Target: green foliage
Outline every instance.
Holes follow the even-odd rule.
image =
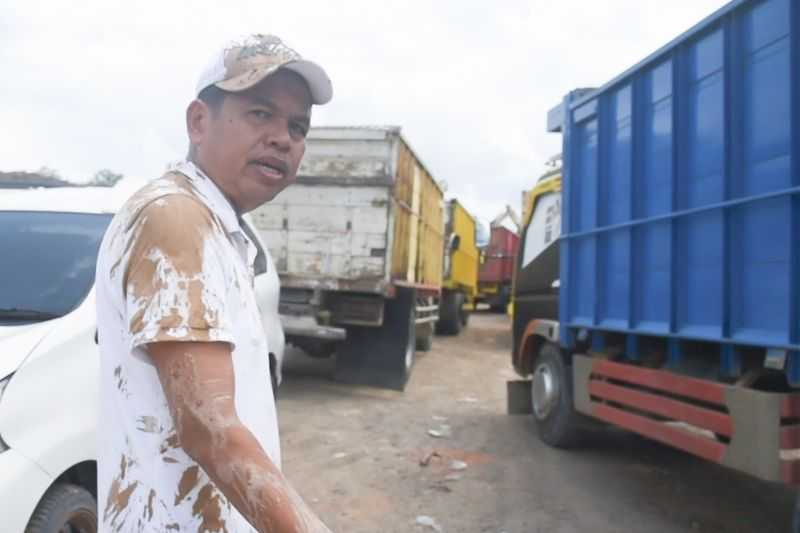
[[[119,181],[123,178],[122,174],[114,172],[108,169],[102,169],[96,172],[92,180],[89,184],[93,186],[110,187],[114,186]]]

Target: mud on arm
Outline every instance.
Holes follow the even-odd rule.
[[[179,442],[184,451],[198,463],[227,498],[255,528],[264,533],[323,533],[330,532],[292,488],[249,430],[240,421],[236,413],[234,401],[235,384],[230,344],[217,342],[161,342],[148,345],[147,350],[157,369],[177,430]]]

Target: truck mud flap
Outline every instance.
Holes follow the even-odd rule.
[[[345,383],[367,385],[398,390],[403,390],[409,378],[415,357],[416,341],[416,327],[414,314],[415,304],[415,290],[407,288],[399,288],[395,298],[386,302],[383,325],[379,327],[368,327],[356,326],[347,328],[347,338],[337,349],[334,379]]]

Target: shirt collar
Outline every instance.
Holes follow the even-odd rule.
[[[219,218],[227,233],[231,234],[239,232],[247,241],[247,236],[239,224],[239,218],[233,206],[213,180],[191,161],[181,161],[170,166],[169,170],[178,172],[188,177],[191,181],[198,193],[209,207]]]

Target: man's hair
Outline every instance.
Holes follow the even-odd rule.
[[[205,88],[198,94],[197,99],[204,102],[208,107],[213,115],[216,116],[220,110],[227,94],[226,92],[213,85],[212,85]],[[187,159],[191,160],[195,157],[196,147],[190,143]]]
[[[202,90],[198,95],[196,99],[203,101],[209,108],[214,113],[218,112],[222,105],[227,94],[226,92],[214,85],[210,85]]]

